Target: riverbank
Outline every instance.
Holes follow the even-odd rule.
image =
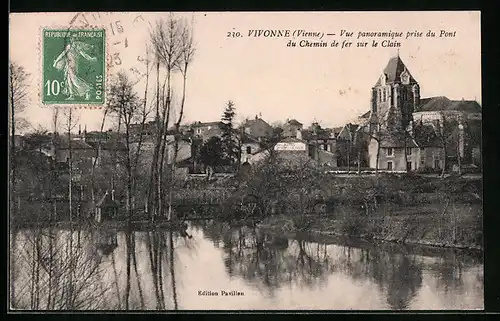
[[[350,238],[355,238],[373,241],[448,248],[475,250],[483,251],[482,214],[481,206],[458,204],[447,205],[445,210],[439,206],[417,207],[394,207],[381,209],[369,216],[364,215],[340,208],[330,215],[308,215],[302,216],[278,215],[266,218],[258,226],[263,229],[286,235],[292,235],[305,232],[312,235],[327,236],[336,236]]]
[[[130,229],[134,231],[151,231],[157,229],[168,229],[177,230],[181,229],[185,230],[187,227],[186,223],[182,221],[169,221],[163,220],[154,222],[141,220],[133,220],[130,224],[126,221],[120,221],[116,220],[110,221],[105,221],[100,223],[86,220],[88,221],[75,221],[71,222],[67,221],[55,221],[51,222],[45,221],[18,221],[11,224],[11,228],[20,229],[40,228],[75,229],[98,228],[106,230],[108,229],[117,230],[123,230]]]

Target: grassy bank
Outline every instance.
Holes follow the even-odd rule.
[[[382,206],[370,215],[366,216],[360,211],[356,211],[351,208],[339,207],[334,213],[327,215],[277,215],[266,218],[261,222],[260,227],[270,229],[282,233],[293,233],[304,232],[321,235],[334,235],[407,244],[413,244],[455,248],[474,249],[483,249],[482,238],[482,210],[480,205],[467,205],[458,203],[424,206],[398,206],[393,204]]]

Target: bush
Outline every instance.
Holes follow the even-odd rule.
[[[365,222],[364,221],[361,217],[355,216],[348,216],[343,219],[341,225],[341,231],[345,234],[349,235],[350,236],[360,236],[362,233],[364,229]]]

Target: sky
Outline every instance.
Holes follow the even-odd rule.
[[[371,90],[390,58],[399,55],[421,87],[421,97],[446,96],[451,99],[474,99],[481,103],[481,55],[480,12],[455,11],[441,12],[391,12],[217,12],[175,13],[192,21],[196,52],[188,73],[184,122],[219,120],[228,99],[235,103],[238,121],[258,115],[270,123],[283,122],[288,118],[294,118],[307,125],[315,121],[326,127],[341,126],[369,110]],[[30,74],[30,88],[29,103],[23,115],[35,128],[41,126],[51,130],[51,109],[42,105],[39,93],[41,86],[41,29],[46,28],[64,28],[82,26],[84,17],[91,26],[106,26],[108,57],[118,56],[123,64],[108,69],[108,75],[132,68],[145,69],[136,57],[144,55],[150,26],[167,13],[114,12],[97,14],[81,13],[72,21],[77,13],[20,13],[10,14],[9,34],[10,60],[24,67]],[[340,42],[339,47],[299,47],[299,40],[320,41],[312,37],[281,38],[249,37],[249,30],[263,30],[267,29],[296,30],[324,33],[322,41],[330,43],[334,40]],[[356,39],[359,32],[389,32],[403,32],[399,48],[381,46],[382,38]],[[81,126],[87,126],[88,130],[99,129],[102,116],[102,110],[80,109],[78,113]],[[408,32],[423,32],[422,37],[405,39]],[[137,92],[142,96],[145,86],[143,81],[136,85]],[[368,41],[368,47],[356,48],[357,41]],[[429,30],[436,31],[436,38],[424,37]],[[227,37],[228,32],[240,32],[242,37]],[[445,31],[455,37],[439,37],[441,29]],[[341,48],[343,40],[353,42],[351,47]],[[297,47],[285,46],[290,39],[296,41]],[[352,38],[341,33],[341,29],[353,32]],[[378,47],[370,47],[373,40],[379,41]],[[117,25],[121,25],[124,31],[119,34]],[[175,87],[180,88],[177,81]]]

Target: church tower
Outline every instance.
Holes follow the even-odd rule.
[[[420,89],[418,84],[409,71],[401,59],[398,52],[398,56],[391,58],[379,78],[372,90],[371,108],[372,114],[377,116],[379,128],[388,130],[407,127],[412,119],[412,115],[416,108],[420,103]]]

